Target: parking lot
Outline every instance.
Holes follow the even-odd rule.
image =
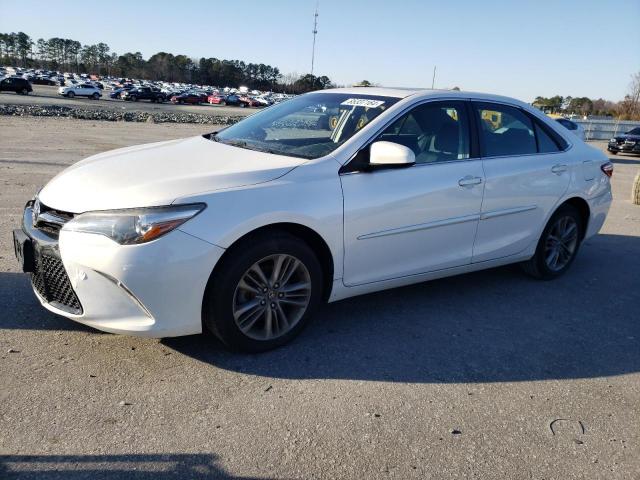
[[[114,110],[153,112],[171,111],[187,113],[195,113],[222,116],[245,116],[256,111],[258,109],[205,104],[199,105],[174,105],[169,102],[161,103],[152,103],[148,101],[142,101],[135,102],[109,98],[110,90],[104,89],[100,100],[95,100],[77,97],[72,99],[61,96],[57,93],[58,87],[38,85],[33,85],[33,92],[28,95],[18,95],[12,92],[0,92],[0,103],[8,105],[23,105],[60,106],[90,108],[96,108]]]
[[[221,478],[244,479],[335,478],[628,479],[640,477],[640,207],[630,203],[632,178],[640,169],[640,157],[615,155],[614,202],[601,234],[586,242],[569,274],[549,283],[532,280],[514,266],[445,279],[347,300],[324,306],[312,325],[292,345],[261,355],[231,354],[208,335],[159,340],[139,339],[101,333],[49,313],[39,305],[24,274],[18,273],[9,233],[19,225],[22,207],[38,188],[61,169],[89,155],[117,147],[205,133],[213,126],[82,121],[69,119],[0,117],[0,286],[0,478],[74,479],[125,478]],[[1,102],[79,102],[129,108],[130,103],[42,97],[44,87],[35,87],[37,95],[25,97],[3,94]],[[139,102],[134,108],[175,108],[198,111],[243,111],[239,108],[156,105]]]

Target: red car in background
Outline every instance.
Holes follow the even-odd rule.
[[[171,97],[170,101],[174,104],[198,104],[202,103],[207,102],[207,95],[203,93],[185,93]]]
[[[207,100],[209,104],[220,105],[226,105],[226,96],[225,96],[218,94],[211,94],[213,95],[209,95]]]
[[[239,99],[239,106],[242,107],[262,107],[265,106],[261,103],[250,97],[246,96],[240,96]]]

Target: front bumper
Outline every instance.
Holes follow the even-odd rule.
[[[636,142],[635,144],[631,144],[625,143],[619,144],[609,143],[607,149],[612,152],[621,153],[629,153],[640,154],[640,142]]]
[[[58,240],[33,227],[31,206],[27,205],[23,218],[23,230],[33,241],[37,259],[45,250],[50,255],[56,255],[62,262],[66,274],[81,307],[79,312],[47,300],[34,285],[34,292],[44,307],[53,312],[100,330],[113,333],[159,338],[194,334],[202,332],[201,310],[204,291],[212,270],[223,253],[223,249],[178,230],[146,244],[122,246],[104,236],[61,230]]]

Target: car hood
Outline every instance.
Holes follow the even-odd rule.
[[[168,205],[178,198],[219,190],[262,183],[278,178],[303,163],[306,159],[269,154],[226,145],[200,136],[189,138],[123,148],[95,155],[72,165],[52,179],[38,194],[41,203],[58,210],[75,213],[90,211]]]
[[[636,141],[640,140],[640,135],[625,135],[627,134],[616,137],[617,140],[632,140]]]

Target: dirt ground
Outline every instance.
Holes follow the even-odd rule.
[[[0,478],[68,479],[319,478],[638,479],[640,474],[640,209],[630,203],[631,181],[640,168],[639,157],[615,156],[614,203],[602,233],[586,243],[569,274],[553,282],[537,282],[523,275],[517,267],[506,267],[402,288],[327,305],[297,342],[276,351],[254,356],[227,353],[208,335],[162,340],[139,339],[100,333],[47,312],[37,303],[25,274],[18,273],[10,239],[10,229],[18,227],[23,205],[41,185],[66,166],[90,154],[121,146],[205,133],[211,126],[115,123],[72,120],[0,117],[0,396]]]

